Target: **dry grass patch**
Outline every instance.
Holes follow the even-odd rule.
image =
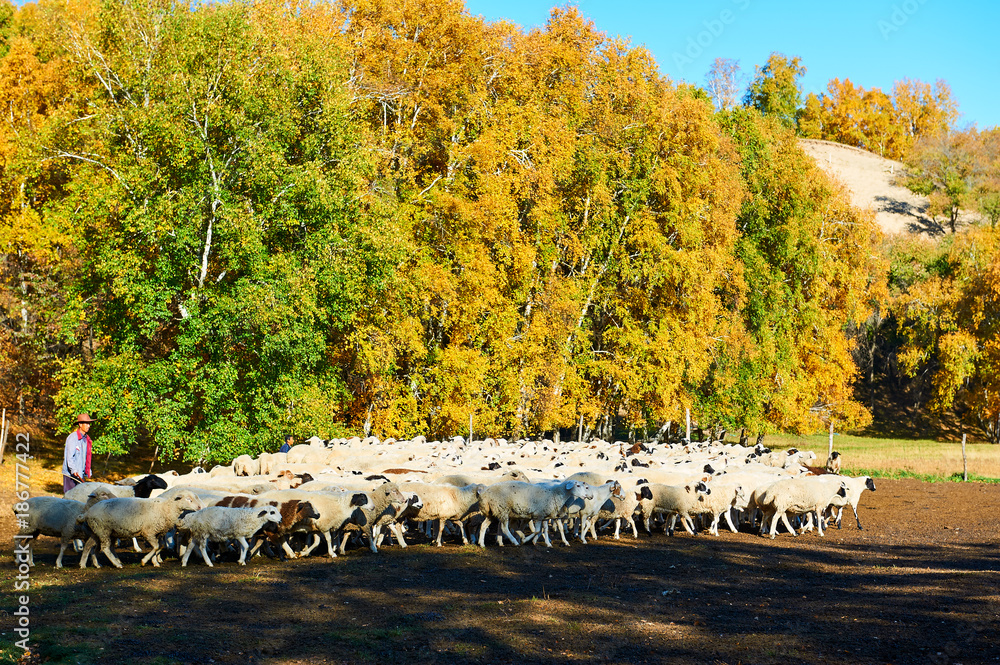
[[[932,480],[950,479],[956,474],[961,474],[963,469],[961,443],[926,440],[903,440],[883,439],[837,434],[834,439],[834,449],[843,454],[843,468],[853,473],[867,473],[874,476],[903,477],[911,476]],[[1000,479],[1000,446],[983,443],[967,443],[968,471],[971,480]],[[824,458],[828,449],[828,435],[795,436],[791,435],[773,435],[765,440],[766,444],[776,449],[794,447],[814,451],[819,458]]]

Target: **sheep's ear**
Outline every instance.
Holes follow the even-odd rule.
[[[692,490],[690,485],[686,485],[685,488],[686,492],[690,493]]]
[[[262,518],[266,516],[268,513],[269,512],[265,510],[261,510],[258,514],[257,516],[258,518]]]
[[[567,481],[563,487],[567,490],[572,490],[574,487],[574,482],[572,481]]]
[[[357,493],[352,496],[350,504],[352,507],[357,506],[363,506],[367,504],[368,500],[367,496],[363,493]]]

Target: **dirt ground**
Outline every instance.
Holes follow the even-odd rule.
[[[54,570],[55,540],[45,538],[38,546],[29,595],[33,654],[21,662],[90,663],[564,663],[984,663],[1000,662],[1000,485],[880,480],[876,493],[865,493],[859,513],[865,530],[857,531],[852,515],[825,537],[781,535],[773,541],[749,533],[666,537],[661,533],[561,547],[464,547],[453,542],[440,548],[418,543],[404,550],[386,546],[376,555],[357,547],[334,561],[322,556],[284,562],[255,558],[245,569],[228,560],[211,570],[200,563],[184,569],[172,558],[159,569],[138,567],[138,554],[124,552],[125,569],[78,570],[74,554],[65,570]],[[10,646],[11,624],[4,622],[0,661],[17,661],[22,652]],[[8,549],[0,569],[5,591],[13,588],[15,574]],[[3,538],[10,543],[9,521],[4,521]]]

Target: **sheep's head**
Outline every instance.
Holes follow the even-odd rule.
[[[871,491],[875,491],[876,489],[873,479],[870,477],[866,477],[866,482],[865,484],[867,489]]]
[[[89,495],[86,507],[89,507],[95,503],[107,499],[116,498],[115,494],[104,488],[98,488]]]
[[[178,515],[182,514],[185,510],[194,511],[201,510],[204,506],[200,499],[192,492],[188,491],[184,491],[177,494],[173,499],[172,504]]]

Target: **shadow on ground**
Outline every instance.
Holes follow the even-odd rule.
[[[118,663],[587,663],[977,663],[1000,662],[997,651],[1000,551],[996,542],[977,544],[894,543],[850,528],[824,539],[811,535],[766,540],[747,533],[692,537],[657,535],[567,548],[496,548],[411,546],[384,548],[377,556],[358,549],[334,560],[314,558],[280,563],[257,558],[246,569],[227,562],[212,570],[200,565],[183,569],[172,559],[160,569],[138,568],[136,553],[124,553],[125,569],[51,570],[54,549],[39,555],[32,598],[33,635],[41,662]]]

